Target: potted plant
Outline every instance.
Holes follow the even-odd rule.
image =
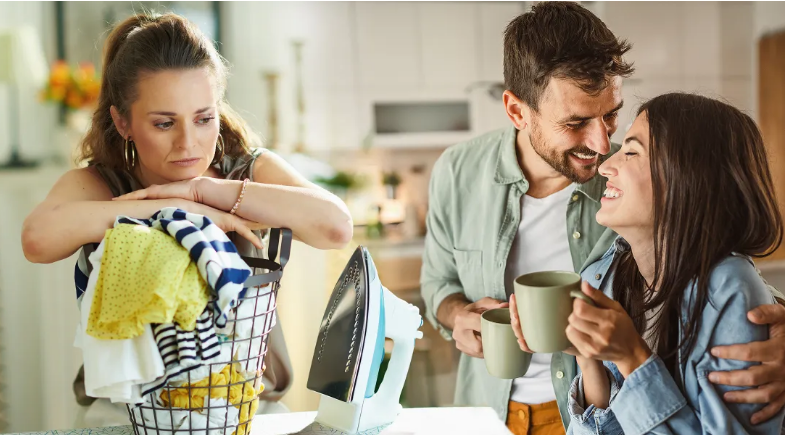
[[[387,195],[389,199],[396,199],[397,193],[397,189],[401,182],[401,179],[397,172],[392,171],[390,172],[384,172],[382,178],[383,183],[387,189]]]
[[[353,189],[360,187],[362,183],[360,179],[356,175],[343,171],[338,171],[331,177],[317,177],[314,181],[332,192],[336,195],[345,200],[347,192]]]

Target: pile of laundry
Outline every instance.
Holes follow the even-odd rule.
[[[83,351],[86,395],[131,405],[134,423],[149,427],[176,431],[192,429],[236,428],[236,435],[250,433],[250,421],[258,408],[258,396],[263,390],[262,377],[265,334],[275,325],[274,300],[269,286],[245,289],[243,284],[252,273],[224,232],[204,216],[188,213],[175,208],[164,208],[146,220],[118,216],[112,229],[107,230],[103,240],[89,256],[84,291],[76,294],[81,314],[74,345]],[[209,431],[209,435],[230,434],[222,429]]]

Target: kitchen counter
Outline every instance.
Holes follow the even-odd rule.
[[[384,286],[397,295],[413,304],[412,296],[419,298],[420,274],[424,249],[424,237],[409,237],[402,234],[394,228],[389,228],[381,238],[366,238],[363,229],[356,229],[351,245],[354,249],[358,244],[367,248],[377,268],[380,277]]]
[[[370,251],[374,258],[399,258],[412,257],[421,258],[424,250],[424,237],[407,237],[394,230],[388,229],[383,237],[375,238],[369,238],[364,235],[365,228],[356,228],[352,243],[354,245],[360,245],[364,246]]]
[[[387,427],[369,430],[362,433],[364,435],[436,435],[442,434],[459,435],[511,435],[511,433],[497,417],[492,408],[458,408],[404,408],[395,423]],[[344,433],[330,428],[326,428],[315,422],[316,412],[257,415],[253,421],[251,435],[344,435]],[[123,426],[73,430],[51,431],[36,433],[27,433],[22,435],[133,435],[133,427]]]

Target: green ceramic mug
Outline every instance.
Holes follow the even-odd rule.
[[[568,318],[572,311],[574,298],[580,298],[594,306],[594,302],[581,291],[581,277],[578,273],[563,271],[545,271],[520,275],[514,282],[514,290],[522,332],[528,346],[532,351],[540,353],[549,353],[562,351],[572,346],[566,336],[566,328],[568,324]]]
[[[481,316],[481,333],[485,363],[489,374],[498,378],[511,379],[522,377],[527,371],[531,361],[532,354],[522,351],[512,329],[509,308],[498,308],[485,311]]]

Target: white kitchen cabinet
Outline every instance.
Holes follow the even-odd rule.
[[[371,137],[372,145],[385,147],[432,146],[445,147],[507,123],[500,103],[488,99],[486,90],[480,88],[470,92],[468,88],[479,81],[502,82],[503,35],[506,24],[523,11],[524,3],[438,2],[419,3],[357,3],[354,8],[356,36],[358,41],[357,64],[359,83],[359,120],[360,130]],[[375,105],[381,103],[440,103],[461,101],[469,103],[471,117],[468,130],[462,129],[423,133],[411,131],[393,135],[375,131]]]
[[[421,78],[420,43],[418,16],[418,7],[417,3],[395,2],[359,2],[354,4],[354,21],[358,58],[358,75],[361,86],[365,88],[399,88],[410,89],[419,85]]]
[[[508,24],[516,17],[524,12],[524,2],[489,2],[478,4],[478,14],[479,26],[478,39],[479,79],[486,81],[503,81],[503,48],[504,32]]]
[[[720,19],[720,6],[718,2],[684,2],[679,4],[682,10],[681,14],[674,16],[673,21],[680,24],[680,44],[673,47],[681,57],[681,73],[683,77],[703,78],[710,77],[716,77],[720,71],[722,41],[721,37],[722,31]]]
[[[377,146],[446,146],[507,122],[504,113],[482,88],[467,93],[468,86],[479,81],[502,81],[503,33],[507,24],[525,8],[526,2],[432,2],[426,3],[388,2],[313,2],[291,3],[272,2],[268,3],[228,3],[223,8],[226,18],[223,53],[235,66],[229,79],[228,97],[231,103],[265,139],[269,139],[269,94],[261,73],[274,70],[280,74],[278,85],[278,126],[280,150],[291,150],[297,136],[293,40],[303,40],[303,87],[305,98],[305,143],[308,150],[357,149],[370,142]],[[374,102],[430,102],[467,101],[471,103],[472,131],[464,133],[413,135],[401,139],[374,137]]]
[[[739,2],[670,2],[658,3],[636,2],[610,2],[604,6],[604,21],[617,36],[628,40],[633,45],[625,60],[633,62],[636,70],[632,77],[625,81],[623,92],[625,103],[620,119],[620,127],[613,139],[622,140],[625,129],[634,118],[634,113],[642,101],[664,93],[676,91],[690,92],[723,100],[751,113],[754,109],[752,66],[755,4]]]
[[[503,83],[504,79],[503,70],[504,48],[504,31],[510,22],[526,10],[526,2],[485,2],[479,4],[478,13],[479,26],[478,39],[479,80],[487,83],[496,82]],[[472,105],[475,134],[482,134],[497,129],[509,126],[510,122],[506,114],[502,101],[489,95],[488,87],[479,87],[472,91],[470,97]]]
[[[696,79],[705,78],[738,78],[751,76],[753,33],[755,5],[751,3],[733,2],[611,2],[604,7],[606,25],[619,37],[627,39],[633,46],[625,58],[634,63],[636,70],[633,78],[638,80],[676,78]]]
[[[417,4],[418,21],[420,38],[420,58],[422,75],[420,83],[423,88],[446,87],[455,88],[457,92],[461,92],[470,83],[477,80],[479,71],[478,52],[478,29],[480,24],[477,18],[481,6],[474,2],[453,3],[441,2],[426,2]]]
[[[472,109],[474,112],[473,118],[474,122],[473,129],[476,136],[485,133],[512,125],[507,115],[502,100],[498,100],[490,96],[484,90],[473,93],[472,98]]]
[[[642,103],[656,96],[664,93],[682,90],[682,79],[678,77],[674,78],[630,79],[625,80],[622,87],[622,97],[624,102],[624,106],[620,112],[618,122],[618,129],[611,139],[616,143],[622,143],[626,132],[635,119],[638,110]]]
[[[401,3],[369,2],[354,4],[354,22],[358,48],[357,53],[357,63],[361,87],[368,90],[404,88],[408,90],[443,88],[462,90],[476,80],[502,80],[503,36],[506,25],[524,10],[524,2],[441,2]]]
[[[236,3],[222,3],[222,10],[226,18],[224,37],[224,54],[234,67],[229,78],[228,99],[249,123],[254,130],[262,133],[263,138],[270,140],[269,107],[270,94],[262,75],[265,71],[278,73],[277,102],[279,149],[291,150],[297,139],[296,71],[294,41],[302,41],[302,83],[305,107],[304,130],[306,149],[315,151],[359,146],[360,138],[357,126],[357,71],[354,60],[356,56],[353,3],[343,2],[258,2]]]
[[[753,96],[753,86],[751,78],[737,77],[739,78],[730,77],[721,79],[719,87],[722,97],[730,104],[752,117],[755,112],[755,100]]]
[[[474,2],[435,2],[413,3],[361,2],[354,5],[360,85],[365,89],[391,89],[414,90],[447,87],[459,92],[479,76],[478,35],[480,24],[478,14],[482,6]]]
[[[681,2],[614,2],[605,6],[605,22],[609,29],[618,37],[626,39],[634,45],[626,56],[626,60],[634,62],[636,68],[635,79],[646,79],[652,77],[662,78],[667,77],[673,78],[680,77],[682,70],[682,54],[681,45],[684,44],[681,17],[683,7]]]
[[[755,21],[755,10],[757,2],[720,2],[721,41],[720,64],[721,70],[726,78],[743,78],[752,79],[756,41],[756,37],[754,33]],[[748,83],[747,93],[752,93],[752,84]]]

